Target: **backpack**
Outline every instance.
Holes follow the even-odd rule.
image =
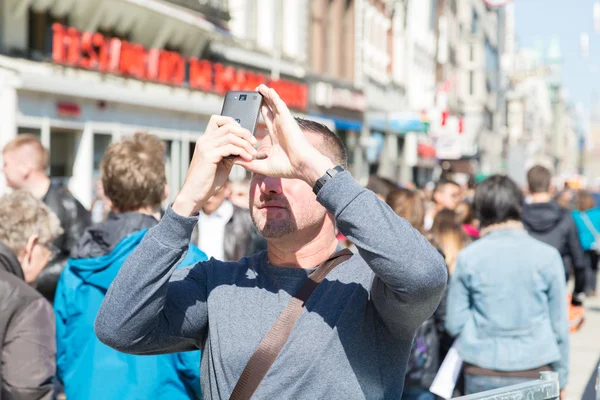
[[[415,334],[408,359],[408,363],[405,376],[406,386],[417,386],[427,388],[431,385],[439,367],[440,363],[440,342],[434,319],[432,316],[418,328]]]

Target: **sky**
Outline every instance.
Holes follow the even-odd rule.
[[[595,32],[593,24],[593,5],[595,0],[514,0],[516,39],[519,47],[537,47],[541,42],[547,48],[553,37],[558,38],[562,55],[562,74],[564,86],[568,92],[568,99],[576,103],[581,102],[586,110],[590,111],[592,104],[600,103],[600,32]],[[580,49],[580,36],[583,31],[589,34],[589,57],[587,61],[582,55]]]

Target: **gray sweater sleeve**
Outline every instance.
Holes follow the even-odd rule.
[[[337,175],[320,190],[317,198],[335,217],[339,230],[356,245],[360,254],[375,274],[371,294],[373,303],[381,318],[389,330],[400,338],[411,339],[417,327],[433,314],[439,303],[447,281],[447,270],[443,258],[424,236],[416,230],[404,219],[398,216],[372,192],[359,186],[347,171]]]
[[[149,231],[136,249],[125,262],[106,294],[96,319],[95,330],[98,337],[102,342],[122,352],[136,354],[156,354],[183,351],[199,348],[204,340],[208,323],[206,279],[204,273],[208,262],[200,263],[192,268],[175,269],[185,255],[193,229],[197,222],[197,217],[186,218],[177,214],[169,207],[160,223]]]

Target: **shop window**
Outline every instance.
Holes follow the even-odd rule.
[[[73,176],[73,168],[80,140],[81,134],[77,131],[58,129],[53,128],[50,133],[50,176],[56,180],[68,181],[69,178]]]
[[[60,23],[64,25],[68,25],[68,16],[58,17],[51,15],[49,11],[43,12],[37,12],[30,7],[28,17],[28,40],[29,58],[36,60],[43,60],[51,57],[52,49],[52,25],[55,23]]]
[[[94,172],[94,176],[99,175],[100,171],[100,165],[106,151],[106,150],[112,141],[112,134],[100,134],[96,133],[94,136],[94,142],[93,146],[94,158],[93,164]]]
[[[115,38],[126,41],[130,41],[131,39],[131,34],[132,33],[128,32],[124,34],[121,34],[115,31],[114,28],[108,29],[104,29],[100,28],[99,30],[98,28],[98,33],[102,34],[104,37],[109,38]]]
[[[21,135],[22,134],[30,134],[36,137],[41,141],[41,130],[37,128],[18,127],[17,134]]]

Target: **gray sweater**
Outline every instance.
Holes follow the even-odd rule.
[[[424,237],[371,192],[360,187],[347,171],[334,177],[319,193],[317,199],[335,217],[339,230],[357,245],[359,253],[332,271],[312,295],[280,354],[252,398],[260,399],[397,399],[401,397],[407,360],[415,329],[435,311],[447,280],[447,272],[443,259]],[[201,375],[202,388],[205,399],[228,399],[247,362],[264,336],[311,270],[278,267],[268,263],[267,253],[263,252],[236,262],[221,262],[213,259],[197,264],[192,269],[174,270],[182,258],[197,219],[179,216],[169,208],[161,222],[151,230],[124,265],[108,291],[96,320],[96,333],[102,342],[123,352],[135,354],[157,354],[202,348]]]

